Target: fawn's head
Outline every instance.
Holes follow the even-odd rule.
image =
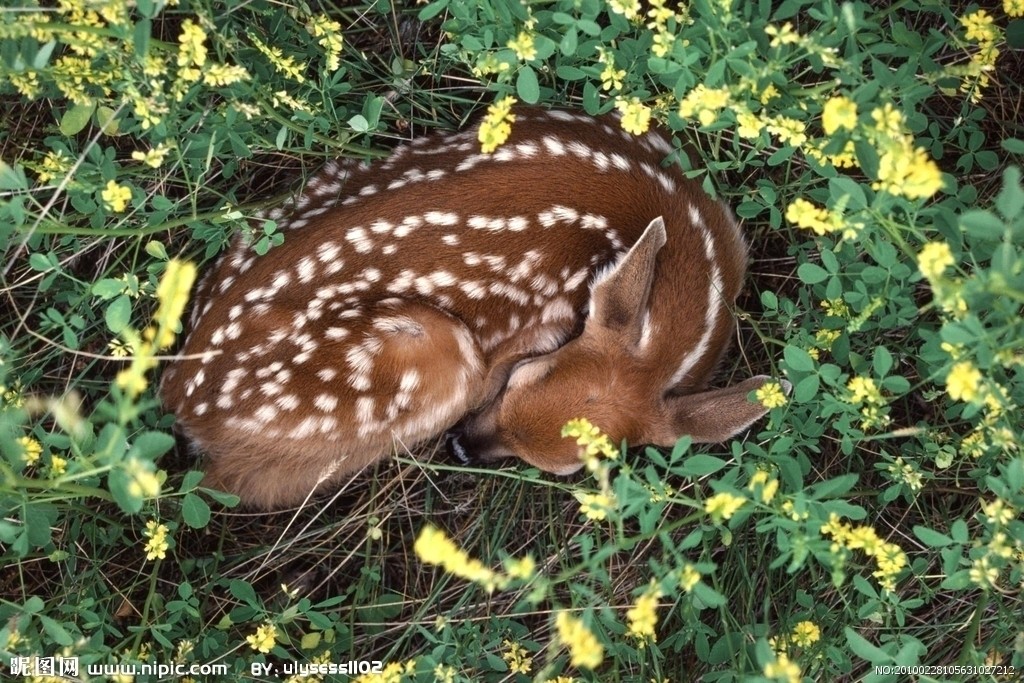
[[[657,254],[667,240],[663,218],[654,219],[634,246],[592,287],[589,311],[582,334],[551,353],[521,361],[512,370],[505,390],[495,401],[458,427],[452,445],[457,455],[488,460],[515,455],[544,470],[560,474],[569,474],[583,466],[576,441],[561,437],[562,426],[574,418],[585,417],[617,443],[623,439],[633,444],[673,445],[681,436],[688,435],[696,442],[722,442],[747,428],[767,411],[761,404],[749,401],[746,396],[769,379],[760,375],[728,388],[697,393],[681,393],[678,375],[663,365],[664,357],[653,350],[667,342],[651,339],[650,301]],[[716,338],[726,338],[734,325],[730,315],[718,317]],[[721,348],[687,349],[685,353],[718,357]],[[699,389],[705,380],[697,379]]]

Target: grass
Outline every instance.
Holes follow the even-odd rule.
[[[633,4],[615,1],[375,3],[310,10],[295,4],[89,3],[63,2],[0,12],[0,161],[0,381],[4,404],[0,417],[0,660],[10,674],[31,656],[78,656],[83,680],[129,680],[86,673],[90,664],[223,664],[195,680],[282,680],[287,662],[381,661],[388,666],[374,680],[463,681],[907,680],[875,667],[927,665],[912,680],[1014,680],[1024,666],[1021,587],[1024,570],[1024,459],[1021,454],[1024,191],[1020,183],[1023,24],[1012,1],[981,16],[976,5],[697,2],[630,20]],[[748,436],[726,445],[644,450],[594,464],[600,475],[553,478],[514,462],[486,470],[454,466],[429,443],[358,475],[330,501],[269,516],[235,511],[226,497],[201,486],[194,454],[170,436],[173,420],[159,408],[152,389],[167,349],[145,346],[143,331],[171,331],[185,291],[172,286],[177,260],[208,262],[236,231],[250,231],[256,252],[271,252],[281,234],[246,218],[280,201],[325,159],[343,154],[371,158],[433,129],[459,129],[503,96],[594,112],[649,107],[655,118],[700,146],[691,174],[737,209],[752,245],[749,283],[738,304],[741,328],[718,383],[759,373],[789,378],[796,391]],[[848,97],[858,114],[834,128],[825,102]],[[644,635],[645,595],[654,595],[654,638]],[[872,114],[889,104],[895,124],[884,134]],[[580,503],[599,493],[614,501],[601,513]],[[166,156],[153,167],[144,155],[153,149]],[[167,679],[136,669],[137,681]],[[344,674],[290,680],[346,680]]]

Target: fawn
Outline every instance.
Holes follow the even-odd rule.
[[[726,440],[766,413],[746,396],[769,378],[760,375],[725,389],[704,390],[735,328],[730,307],[739,292],[747,261],[745,241],[730,211],[675,168],[660,165],[675,149],[659,129],[636,137],[622,130],[616,115],[593,117],[566,111],[519,108],[510,139],[492,154],[480,153],[476,130],[424,137],[397,148],[381,165],[329,162],[289,204],[267,213],[285,233],[285,242],[260,258],[239,237],[200,282],[182,354],[202,357],[176,360],[165,370],[160,393],[183,431],[209,457],[207,484],[238,494],[249,507],[276,508],[300,503],[317,487],[329,487],[393,451],[438,436],[461,421],[449,440],[453,451],[487,460],[514,455],[550,473],[569,474],[581,466],[577,444],[559,434],[570,418],[586,417],[616,441],[671,446],[684,434],[698,442]]]

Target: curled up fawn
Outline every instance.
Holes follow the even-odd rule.
[[[628,135],[614,115],[597,118],[571,112],[519,109],[510,139],[493,153],[481,154],[476,130],[418,138],[375,166],[330,162],[289,205],[268,213],[285,234],[285,242],[260,258],[238,238],[200,283],[182,356],[164,372],[160,395],[186,435],[208,456],[208,485],[236,493],[250,507],[275,508],[301,503],[312,491],[328,490],[381,457],[452,430],[452,450],[487,460],[514,455],[546,471],[567,475],[582,466],[576,443],[559,435],[568,420],[584,416],[616,441],[671,446],[684,434],[699,442],[728,440],[762,416],[766,409],[746,396],[769,379],[761,375],[724,389],[707,390],[707,384],[735,329],[731,308],[742,284],[747,256],[745,242],[731,213],[673,166],[661,167],[674,148],[662,131]]]

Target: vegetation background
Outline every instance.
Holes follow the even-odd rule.
[[[0,13],[0,396],[0,664],[11,676],[35,656],[80,657],[82,679],[128,681],[130,674],[86,675],[86,664],[224,664],[230,672],[208,680],[283,680],[250,674],[252,663],[384,661],[385,669],[360,681],[1019,680],[1024,663],[1024,458],[1020,451],[1024,397],[1024,190],[1021,186],[1024,1],[994,3],[665,0],[437,0],[423,4],[176,0],[7,2]],[[794,393],[760,392],[771,416],[745,438],[726,445],[619,451],[584,421],[570,426],[569,436],[589,445],[591,471],[565,480],[516,464],[485,470],[457,468],[432,452],[402,453],[352,481],[333,502],[268,516],[231,511],[231,498],[207,488],[154,396],[154,384],[173,342],[195,264],[207,263],[238,232],[262,255],[284,240],[272,222],[250,219],[262,208],[278,204],[327,158],[372,158],[433,129],[457,129],[489,107],[487,144],[499,144],[507,125],[508,99],[596,112],[620,109],[626,129],[639,133],[655,120],[699,143],[701,159],[671,158],[737,210],[753,245],[753,273],[739,305],[740,339],[721,378],[763,372],[792,381]],[[345,676],[307,674],[289,680],[346,680]],[[923,665],[908,675],[876,667]],[[28,680],[61,680],[38,669]]]

